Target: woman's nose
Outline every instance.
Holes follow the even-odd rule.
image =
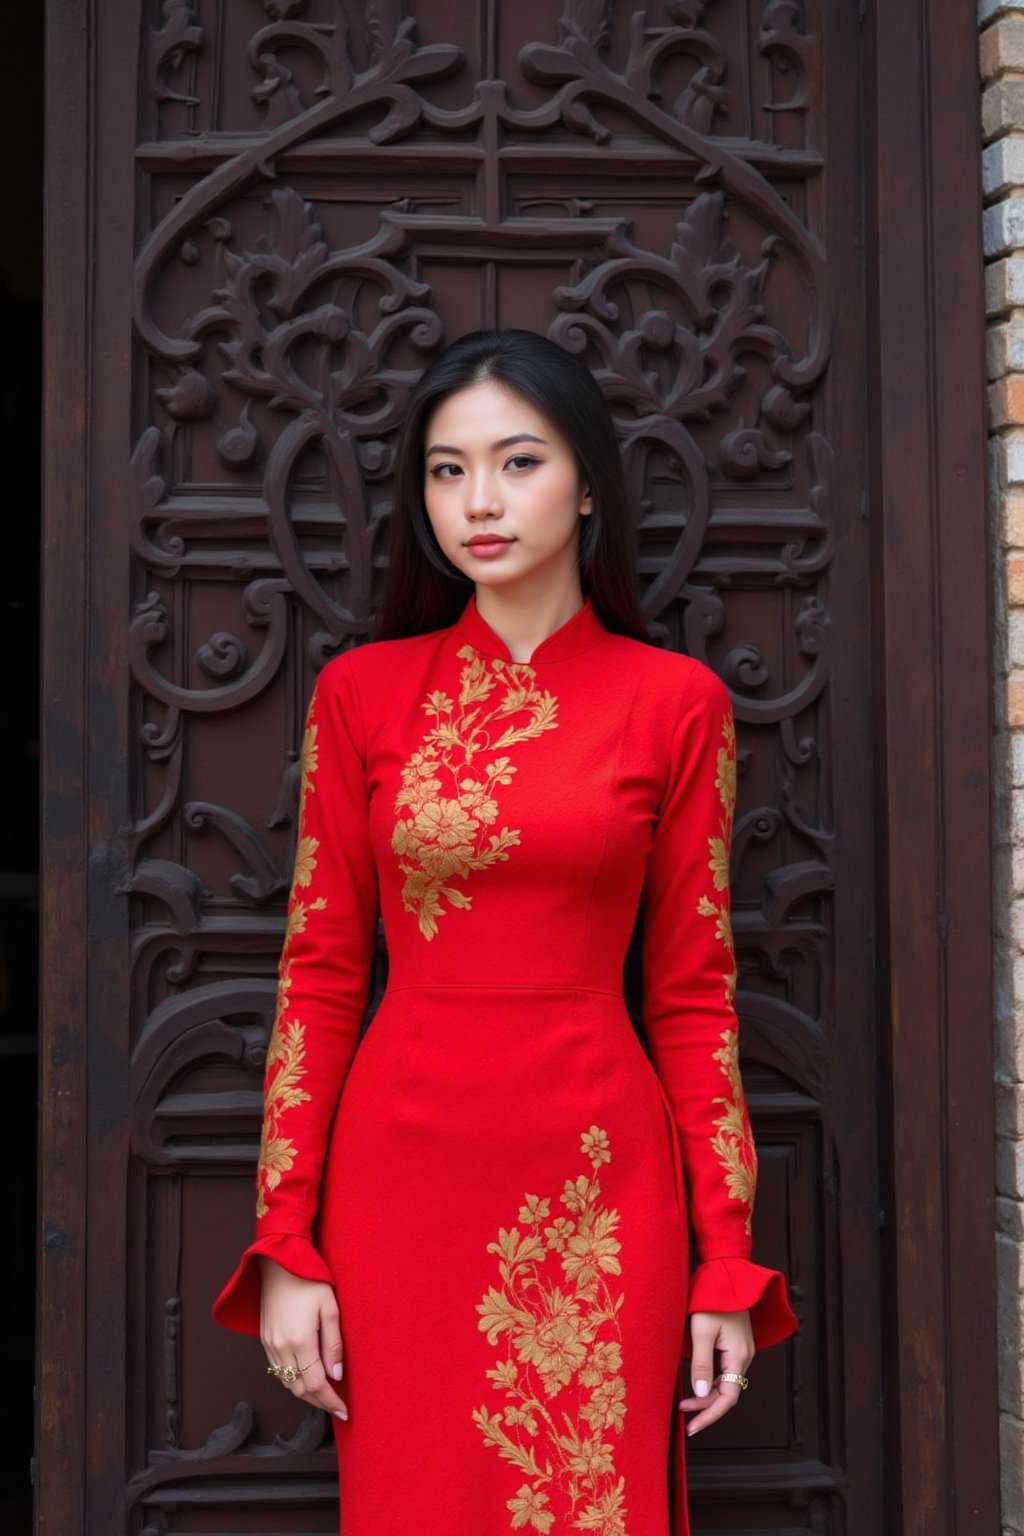
[[[498,515],[502,510],[500,497],[494,477],[489,471],[482,469],[477,472],[471,472],[469,476],[469,491],[467,501],[467,509],[470,514],[478,516],[487,514]]]

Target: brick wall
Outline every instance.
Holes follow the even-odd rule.
[[[985,213],[986,297],[996,641],[995,710],[995,815],[997,1210],[1000,1358],[999,1395],[1002,1478],[1002,1527],[1007,1536],[1024,1536],[1024,0],[981,0],[979,7]]]

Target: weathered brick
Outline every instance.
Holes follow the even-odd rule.
[[[997,1137],[995,1154],[996,1168],[996,1186],[998,1194],[1015,1199],[1024,1199],[1024,1141],[1012,1138]]]
[[[982,174],[983,190],[986,198],[1000,196],[1014,189],[1024,186],[1024,133],[1010,132],[987,146],[982,153]]]
[[[1024,120],[1024,80],[1017,77],[1004,75],[997,78],[984,89],[982,96],[982,130],[986,141],[1018,127]]]
[[[1014,733],[1010,739],[1010,761],[1011,781],[1014,787],[1024,786],[1024,733]]]
[[[1005,1346],[1006,1329],[1003,1323],[1003,1313],[1000,1312],[999,1336],[1001,1343],[998,1353],[998,1404],[1003,1413],[1019,1418],[1024,1410],[1024,1361],[1018,1351]],[[1019,1317],[1020,1297],[1015,1297],[1008,1303],[1007,1312],[1015,1308]]]
[[[1013,428],[1002,431],[991,440],[991,467],[993,481],[1000,487],[1024,486],[1024,431]]]
[[[1001,257],[1024,248],[1024,196],[1011,195],[985,209],[983,217],[984,253],[987,258]],[[1024,108],[1024,92],[1022,92],[1022,108]]]
[[[1002,1521],[1012,1530],[1024,1530],[1024,1422],[1016,1415],[1004,1413],[1000,1421],[1000,1459],[1002,1502]]]
[[[1007,491],[1002,498],[1001,517],[1003,540],[1008,547],[1024,547],[1024,491]]]
[[[999,73],[1009,70],[1024,70],[1024,16],[1005,16],[983,30],[980,37],[979,60],[981,78],[986,81]]]
[[[1003,1347],[998,1350],[998,1404],[1003,1413],[1019,1418],[1024,1409],[1024,1361],[1019,1354]]]
[[[995,1117],[997,1133],[1009,1138],[1020,1138],[1024,1133],[1024,1092],[1019,1084],[1011,1083],[998,1074],[995,1089]]]
[[[1016,371],[1024,372],[1024,314],[1017,311],[988,326],[986,336],[986,348],[988,376],[993,381],[1008,373]]]
[[[989,400],[990,425],[996,429],[1024,426],[1024,374],[1008,374],[988,387]]]
[[[1024,1333],[1022,1307],[1022,1283],[1024,1279],[1024,1245],[1000,1233],[996,1239],[997,1279],[997,1325],[1000,1342],[998,1373],[999,1379],[999,1406],[1005,1412],[1020,1417],[1024,1411],[1024,1360],[1021,1355]]]
[[[1008,1080],[1001,1074],[997,1074],[995,1089],[996,1124],[998,1133],[1011,1138],[1024,1138],[1024,1084]]]
[[[997,1232],[1001,1232],[1019,1242],[1024,1242],[1024,1202],[1012,1200],[1005,1197],[997,1197],[995,1204]],[[1020,1321],[1024,1327],[1024,1315]]]
[[[1018,671],[1024,671],[1024,610],[1012,607],[1007,616],[1007,631],[1008,655],[1011,667]],[[1021,836],[1024,840],[1024,821],[1022,823]]]
[[[1003,1023],[996,1036],[997,1072],[1007,1079],[1016,1082],[1024,1081],[1024,955],[1016,954],[1012,960],[1014,1015]],[[1014,849],[1014,860],[1016,864],[1018,851]]]
[[[1006,594],[1009,604],[1018,605],[1024,603],[1024,555],[1014,554],[1006,557],[1004,564],[1006,580]]]
[[[1024,12],[1024,0],[979,0],[978,9],[979,24],[983,25],[1001,16]]]
[[[986,312],[991,317],[1002,315],[1015,308],[1024,306],[1024,256],[1012,255],[989,261],[985,268]]]
[[[1024,727],[1024,679],[1018,679],[1010,678],[1007,685],[1007,704],[1006,715],[1007,723],[1012,727]],[[1020,888],[1024,891],[1024,865],[1022,865],[1022,883]]]

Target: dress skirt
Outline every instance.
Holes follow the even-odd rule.
[[[348,1422],[336,1422],[343,1536],[503,1536],[511,1529],[600,1532],[604,1536],[670,1536],[667,1467],[685,1322],[687,1241],[678,1145],[661,1085],[635,1033],[621,995],[584,989],[451,987],[389,989],[354,1059],[334,1122],[323,1179],[317,1245],[333,1275],[341,1313]]]

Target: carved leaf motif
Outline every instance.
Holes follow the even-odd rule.
[[[150,32],[147,41],[147,64],[150,92],[158,103],[173,101],[191,106],[198,105],[198,97],[173,89],[167,76],[181,70],[188,57],[201,51],[203,40],[203,31],[195,22],[194,0],[164,0],[162,8],[163,26]]]
[[[367,0],[365,11],[365,30],[369,57],[372,64],[379,65],[384,59],[398,33],[402,18],[400,3],[396,0]]]
[[[306,291],[310,282],[323,266],[327,252],[320,225],[313,215],[312,207],[290,186],[272,192],[272,200],[277,226],[273,241],[263,238],[260,243],[264,268],[277,276],[277,289],[268,300],[268,307],[279,317],[291,313],[299,296]]]
[[[612,6],[609,0],[566,0],[563,18],[570,36],[583,41],[597,54],[603,53],[607,48],[610,38]]]

